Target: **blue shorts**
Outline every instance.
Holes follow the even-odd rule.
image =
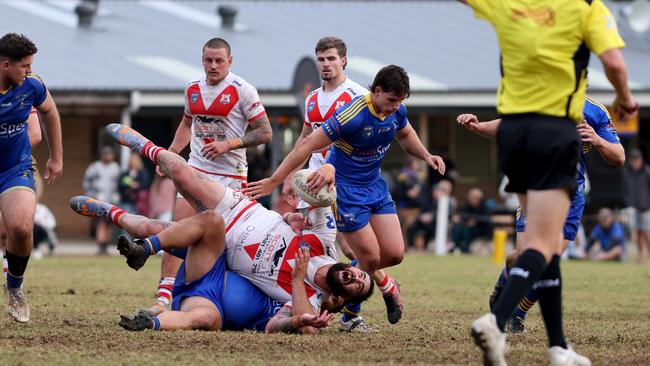
[[[210,271],[200,278],[189,283],[185,283],[185,261],[181,266],[178,271],[172,292],[173,299],[171,306],[172,310],[176,311],[180,311],[181,303],[185,298],[192,297],[202,297],[214,303],[223,318],[224,313],[222,304],[223,300],[222,297],[224,286],[226,262],[225,251],[217,260]]]
[[[227,271],[225,275],[225,283],[223,295],[223,330],[253,330],[263,332],[268,321],[282,308],[283,304],[274,300],[260,290],[248,280],[233,272]]]
[[[366,186],[355,185],[337,184],[336,217],[337,230],[341,232],[352,232],[357,231],[366,226],[369,222],[371,215],[388,214],[397,214],[396,207],[388,190],[388,186],[381,176],[376,182]]]
[[[563,229],[563,238],[569,241],[574,241],[577,235],[584,209],[584,194],[582,194],[582,190],[579,188],[574,195],[569,210]],[[526,219],[520,208],[518,208],[516,213],[515,232],[525,232]]]
[[[36,191],[35,185],[34,174],[35,171],[32,165],[32,160],[22,162],[6,171],[0,173],[0,193],[1,195],[9,190],[19,188],[28,189],[34,192]]]

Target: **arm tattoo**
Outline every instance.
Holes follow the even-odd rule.
[[[278,332],[287,333],[296,333],[300,330],[294,327],[292,323],[292,312],[290,308],[284,307],[269,321],[269,323],[267,326],[269,333],[280,333]]]
[[[269,142],[272,138],[272,129],[268,117],[265,115],[251,122],[250,123],[251,131],[242,136],[241,140],[242,144],[242,148],[253,146],[255,146]]]

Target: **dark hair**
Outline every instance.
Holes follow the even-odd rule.
[[[373,93],[376,87],[381,87],[382,91],[390,93],[394,93],[401,98],[408,98],[410,95],[410,87],[408,74],[406,72],[402,67],[395,65],[390,65],[383,68],[377,73],[373,82],[370,88],[370,92]]]
[[[326,275],[326,280],[329,287],[333,295],[337,296],[341,296],[346,298],[346,302],[361,303],[371,297],[374,291],[374,281],[369,273],[370,285],[366,293],[361,295],[352,296],[345,290],[343,286],[338,280],[336,274],[341,271],[346,270],[352,266],[349,264],[342,263],[338,262],[340,263],[336,263],[329,268]]]
[[[33,55],[37,52],[37,48],[34,43],[25,36],[21,34],[13,33],[6,33],[0,40],[0,59],[8,59],[12,61],[19,61],[26,57]]]
[[[346,57],[347,53],[347,47],[345,43],[341,38],[331,36],[327,36],[320,39],[317,43],[315,49],[315,53],[322,52],[333,48],[337,50],[339,57]],[[346,63],[342,66],[345,70]]]
[[[227,52],[227,55],[230,56],[231,54],[231,48],[228,42],[222,38],[217,37],[209,40],[205,43],[201,51],[205,51],[205,48],[212,48],[214,49],[225,48]]]

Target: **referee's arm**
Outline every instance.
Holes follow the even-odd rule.
[[[613,48],[603,52],[598,55],[605,69],[605,73],[608,79],[612,84],[616,92],[616,97],[613,103],[614,111],[622,120],[626,120],[636,113],[639,109],[639,104],[633,97],[629,88],[627,70],[620,48]]]

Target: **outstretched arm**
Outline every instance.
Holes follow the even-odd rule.
[[[248,187],[243,190],[243,192],[255,199],[265,196],[271,193],[288,175],[305,161],[314,150],[320,150],[333,142],[327,136],[321,128],[319,128],[304,139],[303,143],[296,145],[283,161],[270,178],[266,178],[259,181],[250,183]]]
[[[470,131],[478,134],[485,137],[491,138],[495,138],[497,133],[498,128],[501,122],[501,119],[497,119],[485,122],[480,122],[476,116],[472,114],[462,114],[457,117],[457,122],[463,127]]]
[[[606,76],[616,90],[616,97],[613,103],[614,111],[621,120],[626,120],[638,112],[639,108],[639,104],[632,95],[628,85],[627,69],[623,57],[621,50],[618,48],[613,48],[603,52],[597,56],[602,60]]]
[[[61,124],[59,114],[53,99],[48,91],[45,101],[41,105],[36,108],[40,113],[43,118],[43,126],[50,153],[50,157],[47,162],[44,177],[48,184],[52,184],[61,176],[63,167],[62,144]]]
[[[415,131],[410,124],[407,123],[405,127],[398,131],[396,137],[399,143],[404,150],[411,155],[423,160],[435,170],[444,176],[445,169],[445,165],[442,158],[436,155],[430,154],[419,139]]]

